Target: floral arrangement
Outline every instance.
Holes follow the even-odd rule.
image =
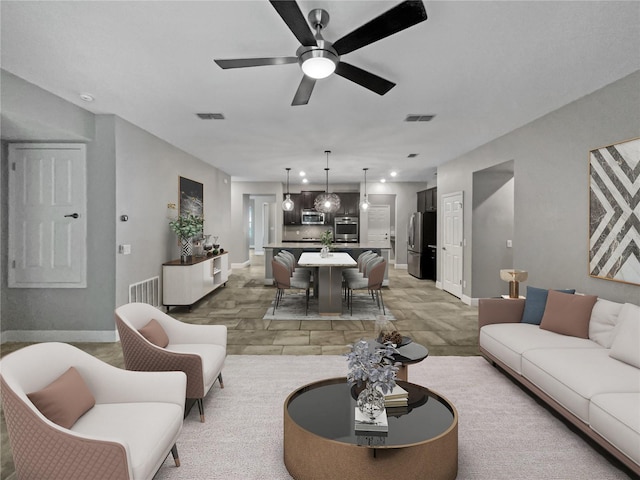
[[[366,340],[361,340],[349,346],[351,350],[346,354],[349,371],[347,377],[348,384],[360,386],[365,383],[374,388],[378,388],[385,394],[393,390],[396,383],[395,380],[398,369],[394,364],[393,355],[399,353],[396,349],[390,342],[386,342],[383,346],[379,347],[371,346]]]
[[[333,232],[330,230],[326,230],[328,231],[323,232],[320,238],[321,243],[326,247],[330,248],[333,242]]]
[[[169,222],[170,229],[182,239],[188,239],[200,234],[203,230],[204,219],[200,216],[189,213],[189,214],[179,216],[178,218]]]

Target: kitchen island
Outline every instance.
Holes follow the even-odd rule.
[[[273,285],[273,276],[271,263],[275,255],[282,250],[286,250],[292,253],[295,257],[297,262],[303,252],[319,252],[322,246],[322,243],[308,242],[283,242],[279,243],[272,243],[263,247],[265,251],[265,274],[264,285]],[[388,275],[389,261],[389,257],[391,246],[389,241],[384,241],[380,242],[340,243],[332,243],[332,252],[342,252],[350,254],[354,261],[364,251],[371,250],[377,253],[383,257],[387,263],[387,268],[385,269],[383,285],[388,287],[389,283]]]

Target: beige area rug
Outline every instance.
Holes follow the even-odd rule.
[[[343,302],[343,311],[341,315],[320,315],[318,312],[318,300],[312,296],[309,301],[309,307],[307,315],[305,315],[305,298],[304,294],[292,293],[287,292],[277,308],[273,313],[273,301],[262,319],[267,320],[352,320],[374,321],[379,320],[395,320],[395,317],[385,305],[386,314],[383,315],[382,308],[378,309],[377,305],[373,299],[369,296],[364,294],[354,295],[353,306],[353,315],[347,307],[346,302]]]
[[[525,479],[602,480],[631,478],[621,470],[506,377],[480,357],[428,357],[424,362],[409,366],[409,381],[427,386],[441,394],[455,405],[459,415],[459,480],[476,479],[506,480]],[[217,383],[205,400],[206,423],[201,424],[195,407],[187,417],[177,444],[182,466],[176,469],[170,455],[154,480],[186,479],[291,480],[283,462],[283,404],[289,393],[301,386],[317,380],[346,375],[346,359],[338,356],[228,356],[224,371],[225,389],[220,389]],[[381,472],[380,478],[404,478],[400,472]]]

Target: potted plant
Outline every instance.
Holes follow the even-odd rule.
[[[362,387],[364,384],[364,388],[359,394],[357,400],[357,406],[363,414],[372,420],[379,416],[384,410],[384,394],[392,391],[396,384],[395,379],[398,368],[395,364],[393,357],[398,352],[391,342],[386,342],[383,346],[378,346],[365,340],[361,340],[349,346],[351,350],[346,354],[348,365],[347,383],[352,386]]]
[[[204,220],[201,216],[188,213],[177,218],[169,222],[170,229],[178,236],[181,247],[181,261],[185,262],[188,261],[192,254],[193,246],[193,238],[197,235],[202,233]]]
[[[322,258],[328,257],[333,241],[333,233],[331,230],[327,230],[321,234],[320,240],[323,246],[322,247],[320,254]]]

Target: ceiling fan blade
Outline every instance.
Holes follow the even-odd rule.
[[[396,6],[360,27],[333,43],[333,48],[337,51],[339,55],[343,55],[387,37],[428,19],[424,5],[422,1],[404,1]]]
[[[310,27],[295,0],[270,0],[271,4],[275,9],[301,44],[305,46],[318,46],[313,32]]]
[[[335,73],[380,95],[386,94],[389,90],[395,86],[396,84],[376,75],[349,64],[344,62],[340,61],[336,68]]]
[[[220,67],[224,69],[249,67],[260,66],[277,65],[297,63],[298,59],[297,57],[269,57],[265,58],[256,58],[234,59],[221,60],[219,59],[214,60]]]
[[[304,75],[298,88],[295,95],[291,105],[293,106],[304,105],[308,104],[311,94],[315,85],[316,81],[315,79]]]

